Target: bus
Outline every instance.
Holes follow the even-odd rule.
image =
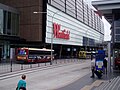
[[[78,58],[85,59],[87,59],[94,58],[96,53],[95,51],[79,51],[78,56]]]
[[[86,51],[79,51],[78,56],[78,57],[83,59],[84,58],[85,60],[86,56]]]
[[[16,61],[24,63],[32,63],[47,62],[51,62],[51,51],[52,53],[52,60],[54,60],[54,50],[43,48],[44,49],[34,48],[17,48],[16,53]]]

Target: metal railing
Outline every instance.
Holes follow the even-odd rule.
[[[5,60],[1,62],[0,63],[0,74],[8,73],[22,70],[33,68],[46,66],[50,66],[51,65],[50,62],[38,63],[18,63],[14,60]],[[57,59],[53,61],[52,60],[52,65],[57,65],[61,64],[72,63],[76,62],[79,63],[80,61],[84,61],[84,59],[76,59],[78,58],[74,59],[73,58],[71,59]]]

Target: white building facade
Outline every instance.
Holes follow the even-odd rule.
[[[56,45],[63,45],[68,46],[70,45],[74,47],[74,50],[76,50],[78,49],[78,47],[83,48],[87,47],[87,50],[91,50],[92,47],[97,47],[97,45],[102,43],[104,39],[104,26],[102,20],[102,19],[99,13],[93,10],[90,5],[88,5],[85,1],[81,0],[48,0],[47,7],[47,11],[46,9],[47,14],[46,19],[46,30],[45,43],[53,43],[54,47]],[[58,37],[55,36],[55,32],[56,28],[58,25],[58,28],[57,27],[58,33]],[[73,50],[70,48],[66,48],[66,50]],[[66,39],[66,38],[68,34],[69,38]],[[53,25],[57,25],[57,26],[55,26]],[[80,49],[78,50],[79,51]]]

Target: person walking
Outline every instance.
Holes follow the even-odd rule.
[[[95,77],[94,72],[95,74],[95,59],[92,59],[91,62],[91,68],[92,74],[91,78],[94,78]]]
[[[91,61],[93,59],[93,55],[91,51]]]
[[[107,74],[107,60],[105,58],[103,61],[103,65],[105,74]]]
[[[19,81],[17,85],[17,86],[16,90],[26,90],[26,83],[25,78],[26,80],[26,75],[23,74],[21,77],[23,79],[19,80]]]

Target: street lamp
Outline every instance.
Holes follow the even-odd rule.
[[[36,14],[42,13],[40,14],[44,13],[43,14],[45,13],[46,15],[47,13],[51,15],[50,16],[52,17],[52,26],[51,39],[51,60],[50,64],[52,65],[53,55],[52,51],[53,47],[53,22],[54,16],[58,13],[63,11],[57,11],[52,14],[48,12],[32,12]],[[71,9],[75,10],[76,9],[71,8],[70,10],[73,10]]]
[[[89,39],[88,35],[88,31],[87,29],[85,35],[86,33],[86,43],[85,47],[86,53],[86,60],[87,58],[87,49],[89,48],[87,48],[89,45]]]
[[[60,11],[56,11],[58,12],[54,12],[54,14],[52,14],[48,12],[32,12],[36,14],[41,13],[42,14],[43,13],[48,14],[46,13],[50,14],[50,15],[52,18],[52,26],[51,39],[51,60],[50,64],[52,65],[53,57],[52,48],[53,50],[53,19],[55,15],[59,12],[62,12]]]

